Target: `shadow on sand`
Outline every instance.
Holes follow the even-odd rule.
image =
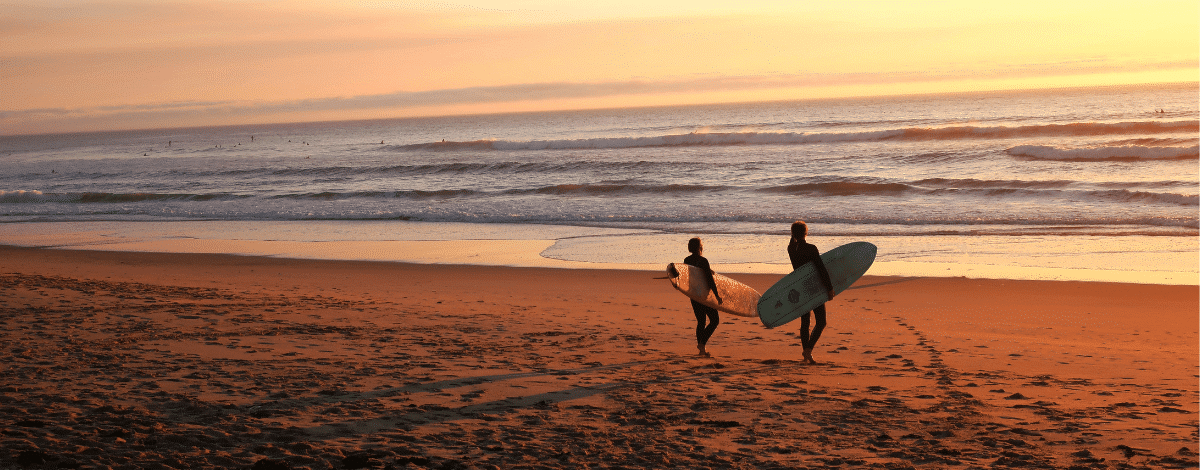
[[[845,289],[848,290],[859,289],[889,285],[912,281],[923,279],[926,277],[904,277],[902,278],[880,282],[872,284],[860,285],[854,285]]]
[[[675,383],[717,376],[727,376],[773,369],[779,366],[771,364],[762,366],[735,368],[717,368],[701,367],[696,370],[677,370],[678,375],[657,374],[647,375],[645,380],[612,382],[598,385],[576,386],[549,392],[508,398],[458,407],[449,407],[437,404],[415,405],[386,417],[331,423],[302,429],[307,436],[348,435],[465,419],[489,419],[491,415],[503,414],[524,409],[546,408],[558,403],[585,398],[623,388],[647,384]],[[669,362],[681,362],[683,358],[675,357],[577,369],[569,369],[460,378],[377,390],[369,392],[348,392],[332,396],[320,396],[270,402],[251,407],[252,410],[284,410],[331,403],[369,400],[416,392],[435,392],[459,387],[528,377],[572,375]]]

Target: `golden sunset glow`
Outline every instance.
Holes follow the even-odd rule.
[[[814,98],[960,91],[1197,81],[1200,70],[1200,8],[1195,1],[1104,2],[659,2],[434,2],[132,1],[99,4],[94,2],[10,2],[0,15],[0,78],[5,90],[0,105],[0,134],[371,118],[493,112]]]

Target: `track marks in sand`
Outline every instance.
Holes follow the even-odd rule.
[[[925,398],[936,398],[937,402],[919,411],[923,414],[934,416],[958,433],[967,431],[972,440],[1001,452],[994,466],[1044,466],[1059,468],[1073,465],[1107,469],[1107,462],[1142,465],[1152,468],[1184,468],[1196,465],[1195,453],[1190,449],[1197,437],[1195,413],[1196,390],[1168,389],[1153,384],[1103,383],[1081,378],[1060,378],[1050,374],[1028,375],[1006,370],[966,370],[948,365],[944,355],[961,353],[958,349],[941,350],[939,338],[932,337],[901,315],[880,313],[911,333],[916,349],[927,356],[927,363],[919,366],[926,378],[936,382],[937,394]],[[1138,403],[1114,401],[1113,387],[1122,388],[1123,396],[1139,395]],[[1145,420],[1149,426],[1133,426],[1137,433],[1130,434],[1130,420]],[[1184,406],[1180,400],[1170,400],[1191,395],[1191,406]],[[917,372],[914,361],[908,361],[906,371]],[[1064,448],[1070,449],[1067,460],[1062,457]],[[901,354],[894,353],[886,357],[901,359]]]
[[[1140,433],[1165,442],[1194,436],[1196,389],[1183,385],[1170,389],[1127,381],[1099,381],[966,368],[949,359],[959,353],[916,321],[877,304],[859,301],[827,333],[830,365],[803,366],[786,346],[799,340],[781,331],[781,348],[764,357],[698,358],[668,352],[689,349],[686,324],[654,320],[665,332],[634,328],[625,319],[661,308],[626,303],[596,304],[599,315],[562,316],[567,310],[555,304],[492,299],[403,304],[404,299],[356,298],[343,293],[263,295],[251,292],[3,274],[0,278],[0,361],[3,365],[0,412],[12,420],[2,423],[0,467],[44,455],[49,466],[246,467],[268,458],[299,468],[431,467],[440,468],[857,468],[1069,468],[1173,467],[1196,461],[1194,453],[1165,451],[1119,435],[1113,425],[1138,420]],[[743,341],[776,341],[754,325],[730,320],[722,325],[722,348]]]

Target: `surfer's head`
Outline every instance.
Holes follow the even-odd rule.
[[[791,226],[792,237],[798,240],[804,240],[807,234],[807,224],[803,221],[795,221]]]
[[[700,254],[702,247],[701,239],[697,237],[690,239],[688,243],[688,249],[690,253],[696,254]]]

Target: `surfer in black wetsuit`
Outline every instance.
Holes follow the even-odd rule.
[[[717,310],[692,299],[691,303],[697,322],[696,334],[699,356],[711,356],[706,350],[706,344],[715,331],[719,323],[719,315]],[[691,238],[688,244],[688,250],[692,254],[685,258],[684,263],[704,270],[706,280],[716,299],[718,304],[722,303],[709,262],[706,258],[702,256],[703,247],[700,238]]]
[[[815,269],[823,285],[827,290],[828,297],[832,300],[834,295],[832,284],[827,270],[820,257],[820,252],[816,246],[806,242],[807,226],[803,221],[795,221],[791,227],[792,236],[787,249],[793,269],[798,269],[807,263],[811,262],[815,264]],[[824,302],[810,312],[806,312],[801,318],[801,336],[804,360],[811,365],[817,363],[812,356],[812,351],[826,324],[826,311]],[[815,313],[816,321],[810,333],[810,313]]]

